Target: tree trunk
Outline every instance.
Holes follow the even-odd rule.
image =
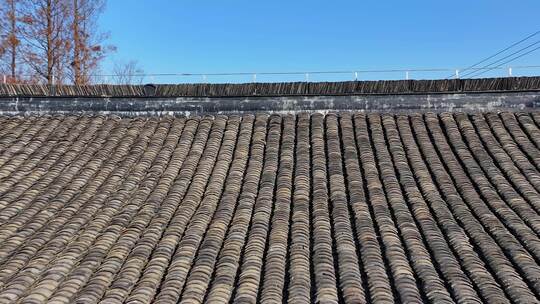
[[[52,38],[53,32],[53,27],[52,4],[52,0],[47,0],[46,5],[46,11],[47,27],[46,31],[47,51],[46,49],[47,57],[47,83],[50,85],[54,84],[54,55],[53,36]]]
[[[78,85],[82,84],[81,65],[81,39],[79,27],[80,19],[78,3],[78,0],[73,0],[73,34],[74,54],[73,63],[74,83]]]
[[[16,69],[17,65],[16,61],[17,57],[17,39],[16,26],[17,28],[16,19],[16,13],[15,0],[10,0],[10,12],[9,16],[10,26],[10,37],[11,57],[10,68],[12,81],[15,81],[16,77]]]

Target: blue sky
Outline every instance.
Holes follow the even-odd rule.
[[[103,72],[110,72],[114,63],[136,60],[146,73],[192,73],[302,71],[413,68],[443,68],[466,67],[540,29],[540,0],[510,1],[491,0],[465,1],[268,1],[136,0],[109,0],[99,23],[101,30],[110,32],[109,42],[119,49],[104,62]],[[540,50],[511,63],[513,65],[540,65]],[[404,78],[403,73],[358,75],[361,79]],[[258,76],[259,81],[292,80],[303,80],[303,76]],[[309,80],[329,80],[350,79],[353,75],[329,76],[312,75]],[[216,75],[208,81],[251,81],[251,76],[221,78]],[[199,81],[202,79],[180,79],[176,77],[161,77],[153,81],[160,82]],[[419,73],[411,73],[411,78],[435,78],[443,74]],[[532,70],[514,70],[514,74],[540,74],[540,69]],[[528,43],[540,40],[538,35]],[[504,73],[500,71],[485,76]]]

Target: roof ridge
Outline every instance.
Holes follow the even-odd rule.
[[[293,82],[271,83],[210,84],[206,83],[180,84],[114,85],[109,84],[89,85],[46,85],[24,84],[0,84],[0,97],[142,97],[146,98],[153,97],[229,97],[252,96],[286,96],[341,95],[386,94],[415,94],[436,93],[514,91],[540,91],[540,76],[533,77],[515,77],[467,79],[415,80],[388,80],[366,81],[320,82]]]

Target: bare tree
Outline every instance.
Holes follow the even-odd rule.
[[[65,0],[25,0],[24,3],[21,31],[24,44],[23,53],[23,58],[29,69],[42,78],[47,84],[62,83],[66,78],[66,73],[65,68],[69,61],[69,51],[71,47],[68,34],[68,7]]]
[[[91,82],[90,76],[99,69],[99,65],[103,58],[109,53],[116,49],[112,46],[103,44],[108,35],[97,31],[97,19],[103,11],[105,4],[104,0],[70,0],[71,20],[70,24],[72,45],[71,62],[70,61],[71,68],[70,75],[74,84],[87,84]]]
[[[144,76],[144,70],[139,66],[137,61],[132,60],[127,62],[115,63],[113,70],[114,77],[117,84],[134,84],[138,83],[138,84],[142,83]]]
[[[104,41],[108,38],[108,34],[99,32],[97,24],[97,19],[104,9],[106,0],[0,0],[0,74],[9,75],[9,80],[13,82],[35,82],[53,84],[61,84],[69,81],[79,85],[91,83],[91,75],[99,72],[100,65],[105,56],[116,49],[112,46],[105,45]],[[23,80],[22,74],[26,75]]]
[[[4,0],[0,2],[0,48],[1,72],[9,75],[8,81],[12,82],[16,82],[19,77],[18,61],[20,56],[19,51],[20,42],[19,35],[19,24],[18,20],[19,8],[19,1],[15,0]]]

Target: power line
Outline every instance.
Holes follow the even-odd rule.
[[[349,74],[357,72],[358,73],[378,73],[411,72],[435,72],[454,71],[450,68],[434,68],[416,69],[382,69],[364,70],[360,69],[354,70],[340,70],[318,71],[302,71],[280,72],[229,72],[217,73],[213,72],[207,73],[140,73],[132,74],[132,76],[247,76],[255,74],[260,75],[296,75],[315,74]],[[100,74],[98,75],[89,75],[93,77],[116,77],[116,74]]]
[[[540,46],[537,47],[527,52],[515,57],[508,60],[495,67],[489,68],[491,69],[484,70],[478,74],[472,76],[478,76],[483,74],[494,69],[497,69],[508,63],[520,58],[529,54],[539,49],[540,49]]]
[[[281,75],[285,76],[289,76],[322,75],[349,75],[356,81],[358,76],[383,73],[396,74],[402,73],[405,77],[412,72],[418,72],[431,73],[455,71],[455,68],[442,68],[419,68],[371,69],[329,70],[295,71],[288,71],[280,72],[276,71],[268,72],[263,71],[239,72],[221,72],[199,73],[176,72],[166,73],[133,73],[126,76],[141,78],[148,77],[202,77],[205,81],[212,76],[229,76],[233,77],[242,76],[277,76]],[[540,46],[536,48],[512,58],[497,66],[493,67],[477,67],[469,69],[476,72],[487,71],[498,69],[503,65],[514,60],[531,53],[540,48]],[[113,79],[124,75],[112,74],[92,74],[88,76],[96,79],[103,78],[107,79],[109,78]],[[540,69],[540,65],[519,65],[511,67],[516,70],[521,69]],[[505,57],[505,59],[524,51],[523,49]],[[19,75],[22,77],[30,77],[33,75]],[[0,83],[2,83],[1,75],[0,73]],[[456,70],[462,71],[461,67]],[[501,60],[496,61],[500,62]]]
[[[389,73],[412,72],[436,72],[455,71],[455,68],[426,68],[420,69],[414,68],[408,69],[403,68],[399,69],[383,69],[363,70],[361,69],[353,70],[305,71],[277,72],[251,71],[253,72],[227,72],[217,73],[213,72],[205,73],[187,73],[183,72],[171,73],[137,73],[129,75],[131,76],[183,76],[187,77],[194,76],[249,76],[254,74],[261,75],[291,75],[320,74],[350,74],[355,72],[368,74],[371,73]],[[112,74],[94,74],[88,76],[95,77],[117,77],[120,75]],[[540,68],[540,65],[523,65],[521,66],[516,66],[513,68]],[[477,70],[489,69],[480,67],[472,69]],[[465,69],[456,68],[461,71]]]
[[[520,49],[495,61],[494,61],[487,65],[482,67],[482,70],[491,68],[494,65],[502,61],[530,48],[540,43],[540,40],[539,40]],[[462,75],[463,78],[468,75],[474,74],[480,71],[477,71],[479,70],[475,71],[471,71]]]
[[[540,33],[540,31],[536,31],[536,32],[531,34],[524,38],[514,43],[507,47],[488,57],[464,69],[461,71],[465,71],[475,67],[478,65],[487,61],[510,49],[519,44],[535,36]],[[450,78],[454,76],[455,75],[451,75],[446,78]]]

